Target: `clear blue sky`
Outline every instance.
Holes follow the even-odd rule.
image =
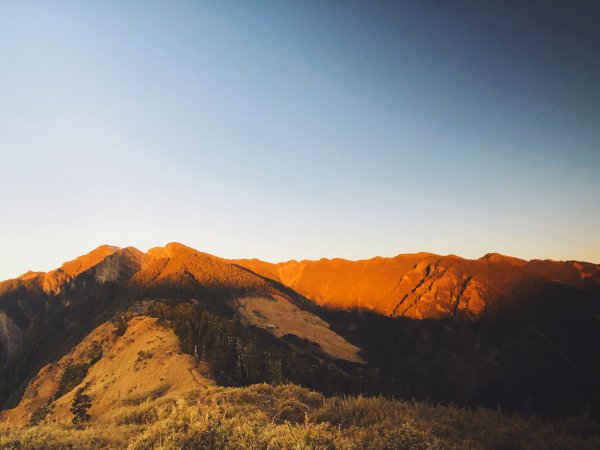
[[[174,1],[3,1],[0,11],[0,280],[31,270],[48,270],[103,243],[146,249],[175,240],[223,257],[256,257],[272,261],[327,257],[359,258],[422,251],[478,257],[492,250],[520,257],[600,261],[600,15],[591,2],[492,2]]]

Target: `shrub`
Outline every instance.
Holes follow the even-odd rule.
[[[167,384],[160,386],[152,391],[144,393],[124,399],[122,402],[123,405],[128,406],[138,405],[145,402],[155,400],[162,397],[171,387]]]
[[[432,434],[430,430],[426,430],[418,428],[412,424],[405,423],[397,427],[381,428],[372,431],[377,431],[368,433],[367,437],[363,442],[361,447],[367,450],[387,450],[404,449],[419,450],[442,449],[444,448],[439,439]]]
[[[52,410],[52,400],[47,400],[38,408],[33,412],[31,416],[29,421],[29,425],[37,425],[45,420],[47,416]]]
[[[158,420],[158,414],[155,405],[149,403],[145,405],[139,405],[134,407],[122,408],[112,414],[112,421],[118,425],[145,425],[153,423]]]
[[[304,404],[295,399],[292,398],[278,405],[277,411],[273,417],[274,423],[281,423],[285,422],[296,423],[304,422],[308,411],[308,407]]]

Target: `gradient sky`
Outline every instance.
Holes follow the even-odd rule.
[[[0,280],[16,276],[28,270],[48,270],[103,243],[147,249],[174,240],[223,257],[256,257],[272,261],[327,257],[361,258],[425,251],[476,258],[492,250],[524,258],[578,259],[600,262],[600,10],[597,2],[501,1],[436,2],[240,1],[1,1],[0,13]]]

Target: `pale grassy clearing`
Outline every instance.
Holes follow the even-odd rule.
[[[360,348],[351,344],[342,337],[330,329],[329,324],[314,314],[298,307],[282,296],[274,295],[270,297],[249,296],[237,299],[233,302],[234,308],[251,325],[267,330],[278,337],[290,334],[317,344],[323,352],[333,358],[354,362],[365,363],[359,355]]]

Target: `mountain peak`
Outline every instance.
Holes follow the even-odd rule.
[[[81,273],[86,271],[102,262],[109,256],[121,250],[119,247],[108,245],[102,245],[86,254],[78,257],[73,260],[66,262],[59,268],[46,273],[35,273],[42,276],[41,285],[42,289],[47,292],[59,292],[62,288],[63,284],[71,280]],[[36,275],[29,272],[21,277],[21,280],[35,277]]]
[[[73,277],[99,263],[108,256],[120,250],[119,247],[108,245],[101,245],[92,251],[73,260],[65,263],[58,269],[68,275]]]
[[[511,265],[519,266],[523,265],[527,263],[527,261],[522,259],[505,255],[495,252],[487,253],[487,254],[480,258],[480,260],[485,260],[491,262],[502,262],[507,263]]]
[[[98,264],[108,256],[122,250],[118,247],[104,244],[91,251],[72,260],[65,262],[58,269],[54,269],[48,272],[34,271],[29,270],[17,278],[21,280],[29,280],[41,276],[45,278],[47,283],[53,284],[51,280],[58,278],[59,274],[64,277],[65,275],[72,278]]]
[[[165,245],[165,248],[172,249],[183,249],[194,250],[192,248],[178,242],[173,241]]]
[[[177,242],[171,242],[162,247],[155,247],[150,249],[147,253],[147,255],[153,258],[171,258],[178,254],[197,252],[197,251],[189,247]]]
[[[42,275],[46,274],[44,272],[34,271],[33,271],[30,270],[25,273],[19,276],[18,279],[23,280],[23,281],[32,279],[36,278],[41,275]]]

